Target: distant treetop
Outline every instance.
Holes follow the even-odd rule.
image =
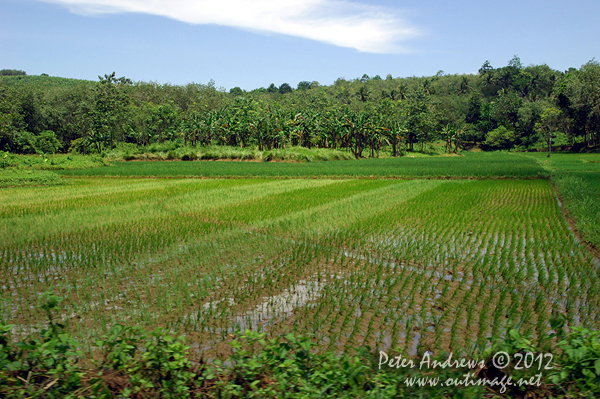
[[[307,81],[302,81],[298,83],[297,89],[300,90],[304,90],[311,89],[311,82]]]
[[[20,70],[8,69],[4,69],[0,70],[0,76],[25,76],[27,75],[25,71]]]
[[[244,94],[243,90],[239,87],[235,87],[230,89],[229,93],[234,95],[239,96]]]
[[[287,83],[283,83],[279,88],[279,93],[283,94],[290,93],[293,91],[292,87]]]

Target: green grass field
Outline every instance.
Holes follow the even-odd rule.
[[[147,147],[142,147],[132,144],[120,144],[115,148],[105,153],[107,159],[114,161],[130,161],[134,160],[141,161],[174,160],[226,160],[249,161],[279,161],[302,162],[345,160],[355,159],[349,151],[318,148],[290,147],[286,149],[260,150],[253,148],[244,148],[227,146],[177,147],[175,143],[167,142],[162,145],[154,144]]]
[[[535,178],[548,175],[546,171],[534,160],[505,153],[469,153],[463,156],[409,157],[353,160],[349,161],[329,161],[302,163],[267,162],[203,161],[194,162],[178,161],[159,163],[150,161],[144,162],[113,162],[111,166],[100,167],[91,169],[67,170],[59,172],[65,176],[124,176],[187,177],[348,177],[393,177],[416,178],[493,178],[497,177],[518,178]]]

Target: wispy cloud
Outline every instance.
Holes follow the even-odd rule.
[[[101,0],[40,0],[66,6],[71,12],[87,15],[107,13],[143,13],[162,16],[193,24],[212,24],[228,26],[257,31],[277,33],[310,39],[365,52],[380,53],[394,53],[407,51],[402,43],[419,35],[419,30],[402,18],[398,11],[387,8],[340,0]]]

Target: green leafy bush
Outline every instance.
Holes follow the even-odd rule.
[[[83,374],[77,363],[83,354],[78,348],[78,344],[64,329],[64,325],[54,322],[52,314],[62,299],[52,294],[45,294],[46,303],[41,306],[46,312],[49,320],[48,328],[42,330],[38,337],[32,337],[25,342],[10,345],[8,335],[13,326],[9,325],[0,325],[0,392],[6,397],[62,397],[77,391],[81,387]]]
[[[30,132],[24,131],[18,131],[13,138],[15,147],[15,152],[23,154],[34,154],[37,152],[36,147],[36,138],[34,134]]]
[[[53,131],[47,130],[40,133],[35,139],[35,148],[37,152],[48,154],[53,154],[59,151],[62,147],[62,143],[58,139]]]
[[[482,148],[495,150],[502,149],[508,149],[512,148],[515,142],[516,138],[514,131],[510,130],[503,126],[500,126],[487,134],[487,137],[484,143],[482,143]]]
[[[570,335],[565,339],[558,343],[558,347],[561,348],[564,354],[561,359],[561,369],[551,376],[551,380],[557,384],[563,384],[574,383],[582,392],[591,392],[600,395],[600,332],[582,328],[575,327]]]
[[[186,161],[193,161],[198,159],[198,156],[196,152],[190,151],[182,156],[181,159],[181,160]]]

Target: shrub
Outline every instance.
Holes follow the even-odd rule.
[[[434,375],[428,369],[389,366],[382,368],[375,354],[368,348],[359,349],[355,355],[327,352],[320,354],[314,351],[316,344],[310,336],[298,336],[291,334],[267,340],[265,334],[247,330],[231,343],[234,353],[227,360],[228,366],[217,360],[214,367],[202,362],[195,364],[190,360],[190,349],[182,338],[159,328],[149,333],[141,328],[116,325],[95,343],[99,355],[92,368],[83,368],[80,362],[83,356],[79,345],[66,331],[63,325],[54,321],[53,314],[63,299],[47,292],[42,308],[48,316],[48,327],[25,342],[13,344],[10,335],[13,326],[0,323],[0,396],[8,398],[33,397],[53,398],[64,397],[146,397],[169,398],[210,397],[363,397],[398,398],[422,396],[454,398],[492,396],[479,386],[413,386],[406,389],[408,378],[431,378],[463,380],[468,369],[458,368],[436,369]],[[549,380],[540,379],[541,385],[535,388],[536,397],[546,396],[593,397],[600,394],[600,333],[575,327],[558,345],[564,352],[555,356]],[[501,370],[493,368],[492,354],[502,351],[514,358],[517,353],[543,353],[532,344],[532,340],[511,328],[504,340],[498,340],[486,354],[486,367],[477,376],[492,380],[491,372],[499,373],[516,381],[538,371],[535,367],[527,368],[508,367]],[[504,393],[499,385],[489,388],[505,397],[532,397],[533,392],[514,384]],[[441,354],[435,359],[441,363],[447,359]]]
[[[559,342],[558,345],[564,353],[561,360],[561,369],[556,371],[551,377],[552,381],[557,384],[574,382],[581,391],[595,393],[600,395],[600,332],[579,327],[575,327],[570,335],[565,339]]]
[[[19,343],[14,346],[9,345],[10,339],[9,334],[13,326],[0,324],[0,392],[7,397],[36,397],[40,396],[53,397],[62,397],[74,391],[80,387],[82,382],[82,373],[77,363],[83,354],[78,348],[78,344],[64,329],[64,325],[54,322],[52,314],[62,299],[52,294],[43,294],[46,301],[41,307],[48,314],[49,324],[48,328],[42,330],[39,337],[33,337],[23,343]]]
[[[36,151],[48,154],[53,154],[59,151],[62,147],[62,142],[58,139],[53,131],[47,130],[40,133],[40,135],[35,138],[35,147]]]
[[[184,154],[181,159],[184,161],[193,161],[198,159],[198,157],[197,153],[193,152],[189,152],[185,154]]]
[[[15,151],[16,153],[27,154],[36,154],[36,139],[34,134],[30,132],[25,131],[21,131],[16,133],[14,137]]]
[[[15,166],[17,163],[16,157],[8,152],[0,151],[0,169],[4,169],[8,167]]]
[[[505,126],[500,126],[487,134],[486,139],[482,146],[488,149],[509,149],[513,147],[516,137],[513,130],[508,130]]]
[[[98,152],[96,148],[90,144],[87,138],[83,137],[71,141],[70,146],[68,150],[69,153],[80,154],[90,154]]]

